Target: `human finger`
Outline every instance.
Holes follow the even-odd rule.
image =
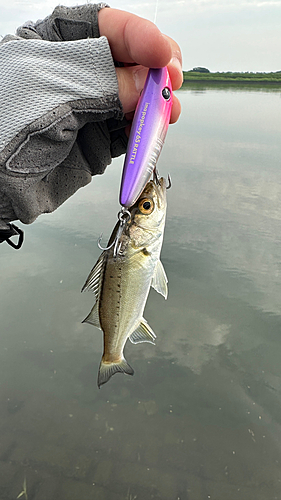
[[[98,21],[100,34],[106,36],[109,42],[113,58],[117,61],[128,63],[136,63],[148,67],[153,67],[157,68],[166,66],[172,58],[172,50],[170,40],[161,33],[154,23],[131,13],[120,10],[108,8],[100,9]]]
[[[166,35],[163,35],[170,44],[172,53],[172,56],[167,66],[171,80],[173,90],[176,90],[180,88],[183,82],[182,61],[182,56],[180,48],[176,41]]]
[[[130,66],[125,68],[116,68],[119,90],[119,95],[123,108],[123,110],[127,117],[135,110],[137,103],[144,86],[147,75],[148,69],[141,66]],[[174,94],[170,123],[175,123],[178,119],[180,114],[181,108],[178,98]]]
[[[129,113],[135,110],[138,100],[143,89],[148,71],[148,68],[141,66],[130,66],[122,68],[116,68],[116,72],[118,81],[119,93],[119,97],[123,107],[123,110],[125,114]]]
[[[173,95],[173,104],[171,113],[170,124],[176,123],[181,113],[181,105],[179,99],[178,100],[177,96]]]

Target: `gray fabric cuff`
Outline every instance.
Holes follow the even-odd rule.
[[[51,15],[41,21],[37,21],[34,25],[35,30],[43,40],[56,41],[67,41],[88,38],[97,38],[100,36],[98,24],[98,13],[102,8],[109,7],[106,3],[101,3],[97,4],[87,4],[76,7],[57,6]]]
[[[98,23],[98,11],[107,4],[87,5],[77,7],[57,7],[52,14],[42,21],[35,23],[29,21],[19,28],[16,36],[5,37],[0,44],[0,65],[12,75],[6,75],[0,88],[2,106],[0,114],[0,187],[0,229],[7,229],[7,222],[18,219],[27,224],[33,222],[41,213],[52,212],[79,188],[90,182],[92,175],[103,173],[113,157],[126,153],[127,139],[124,129],[127,123],[123,118],[122,106],[118,96],[118,85],[111,52],[106,38],[92,39],[99,36]],[[66,63],[66,56],[70,58],[70,65],[64,76],[59,61]],[[43,65],[40,75],[40,64],[43,59],[50,62],[49,70]],[[77,88],[83,86],[82,94],[74,96]],[[33,54],[36,67],[31,65]],[[48,40],[62,43],[48,44]],[[92,50],[92,61],[88,55]],[[24,61],[29,61],[25,69]],[[50,96],[50,83],[53,91]],[[32,97],[32,84],[34,92]]]
[[[1,46],[0,57],[0,63],[4,73],[1,79],[0,91],[1,107],[0,136],[0,164],[8,161],[6,154],[11,154],[10,148],[2,155],[3,148],[10,145],[11,141],[21,144],[24,140],[23,133],[29,141],[29,136],[37,131],[44,130],[70,113],[73,109],[85,113],[85,121],[100,121],[114,116],[114,112],[120,111],[116,118],[122,118],[122,107],[118,97],[118,83],[110,49],[106,37],[101,37],[97,39],[87,39],[70,42],[60,42],[54,43],[41,40],[14,40]],[[104,111],[111,110],[111,116],[104,115]],[[96,112],[96,118],[90,115]]]
[[[14,94],[20,96],[20,90],[25,97],[25,103],[20,97],[13,123],[11,122],[12,110],[7,113],[0,124],[2,145],[5,147],[0,151],[0,208],[1,218],[10,220],[19,219],[25,223],[32,223],[40,213],[53,211],[79,188],[91,181],[91,175],[102,173],[107,165],[111,163],[111,131],[106,120],[114,118],[121,127],[123,114],[121,104],[118,97],[118,86],[113,62],[106,38],[102,37],[97,40],[91,39],[68,42],[53,43],[40,40],[17,40],[6,44],[2,51],[2,57],[6,54],[11,63],[14,48],[18,56],[17,63],[11,65],[13,78],[7,78],[8,84],[7,92],[11,92],[12,86],[16,85]],[[21,55],[27,50],[29,55],[29,72],[25,72],[23,65],[27,59]],[[3,196],[10,201],[10,212],[6,214],[3,205]],[[33,47],[35,56],[34,79],[30,73]],[[10,104],[5,95],[5,87],[2,86],[3,100],[10,108]],[[29,76],[24,86],[23,74]],[[51,72],[47,71],[49,59],[51,64]],[[40,79],[40,66],[42,60],[42,75]],[[20,75],[16,77],[15,67]],[[71,96],[75,98],[71,101],[67,101]],[[48,75],[52,75],[51,83]],[[62,59],[65,65],[62,69]],[[64,89],[61,93],[62,84]],[[18,115],[20,109],[22,114]]]

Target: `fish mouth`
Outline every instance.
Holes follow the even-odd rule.
[[[145,220],[140,212],[138,207],[140,202],[143,198],[148,198],[153,202],[156,209],[158,213],[163,212],[165,215],[166,207],[166,192],[167,182],[165,178],[154,177],[154,178],[147,182],[145,187],[135,203],[129,210],[131,215],[130,220],[127,221],[129,227],[133,224],[141,217],[142,220]],[[146,224],[138,222],[137,226],[145,227]]]
[[[165,206],[166,202],[166,194],[167,182],[165,178],[161,177],[162,178],[157,178],[150,181],[152,183],[155,195],[155,197],[157,201],[158,208],[160,209]]]

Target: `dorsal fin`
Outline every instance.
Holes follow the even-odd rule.
[[[83,287],[82,288],[81,292],[88,290],[91,290],[95,295],[96,301],[98,301],[102,283],[103,277],[104,266],[106,258],[106,252],[103,252],[100,256],[95,265],[91,271]]]
[[[82,322],[83,323],[88,323],[100,329],[102,329],[100,324],[99,315],[99,310],[98,303],[97,301],[88,315]]]

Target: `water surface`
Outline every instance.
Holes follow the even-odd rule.
[[[96,377],[102,350],[102,333],[98,330],[81,322],[93,305],[93,294],[79,293],[85,279],[100,253],[95,242],[102,231],[107,238],[116,220],[122,159],[116,159],[103,176],[97,177],[53,214],[42,216],[33,225],[26,227],[26,241],[19,253],[3,244],[0,250],[1,279],[0,294],[1,331],[0,347],[0,499],[13,500],[21,491],[26,476],[28,500],[127,500],[151,498],[165,500],[272,500],[281,498],[281,246],[281,168],[281,93],[273,89],[188,88],[179,93],[183,109],[181,121],[170,129],[158,166],[162,175],[171,174],[173,187],[168,193],[168,213],[162,258],[169,280],[169,296],[167,302],[152,289],[144,315],[157,335],[157,344],[126,345],[126,357],[135,370],[134,377],[117,375],[98,391]]]

